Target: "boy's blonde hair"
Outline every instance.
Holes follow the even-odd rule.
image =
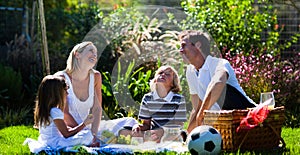
[[[170,91],[177,93],[181,91],[181,89],[180,80],[177,72],[172,66],[166,65],[164,66],[160,66],[162,67],[158,68],[153,79],[150,82],[150,87],[151,91],[156,91],[156,79],[155,79],[159,73],[163,70],[167,69],[167,68],[171,69],[174,74],[173,75],[173,86]]]

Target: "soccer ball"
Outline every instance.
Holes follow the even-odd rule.
[[[221,151],[221,147],[222,139],[221,135],[218,130],[217,131],[214,127],[206,125],[202,125],[204,126],[199,126],[193,129],[189,135],[188,136],[187,141],[188,149],[192,155],[207,154],[219,154]]]

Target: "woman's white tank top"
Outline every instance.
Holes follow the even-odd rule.
[[[88,115],[89,114],[94,102],[94,74],[91,70],[89,75],[90,77],[89,85],[88,98],[84,101],[80,101],[82,100],[78,99],[74,92],[73,88],[72,83],[69,76],[68,76],[66,72],[63,72],[64,78],[65,76],[66,81],[69,86],[67,98],[67,102],[69,110],[69,112],[73,117],[78,124],[82,123]]]

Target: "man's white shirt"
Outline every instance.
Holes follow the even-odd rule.
[[[197,94],[203,102],[209,83],[212,81],[215,74],[217,70],[223,70],[227,72],[229,76],[228,75],[228,79],[226,83],[229,84],[234,87],[240,92],[252,103],[254,103],[246,94],[240,86],[236,78],[235,72],[234,71],[230,64],[227,60],[210,56],[207,56],[207,57],[202,67],[198,70],[191,64],[187,66],[186,75],[187,80],[189,87],[190,94]],[[211,110],[219,110],[221,109],[218,103],[216,101],[210,109]]]

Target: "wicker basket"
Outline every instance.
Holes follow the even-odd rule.
[[[285,119],[284,112],[284,107],[276,107],[270,111],[268,116],[264,122],[258,126],[249,130],[242,130],[237,133],[236,130],[240,123],[242,118],[246,117],[249,110],[232,110],[210,111],[205,111],[204,124],[206,125],[210,125],[217,129],[221,133],[222,137],[222,150],[232,151],[241,150],[255,150],[272,149],[278,147],[280,143],[285,144],[281,136],[281,128],[283,123]]]

